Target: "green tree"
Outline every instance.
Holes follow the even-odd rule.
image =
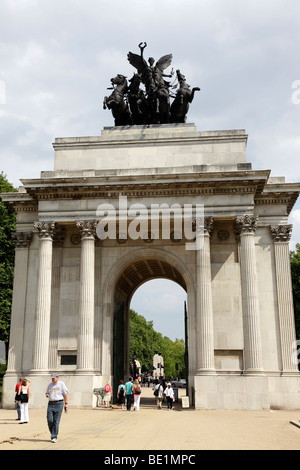
[[[5,206],[0,196],[0,340],[8,344],[10,327],[11,311],[14,267],[14,255],[15,249],[11,234],[16,228],[16,216],[10,209]],[[0,178],[0,193],[7,192],[13,192],[17,191],[8,181],[5,175],[1,171]]]
[[[162,353],[164,360],[165,375],[168,377],[179,375],[184,376],[184,359],[185,345],[183,339],[176,339],[174,343],[169,337],[163,337],[162,334],[154,330],[152,321],[148,321],[142,316],[133,310],[130,310],[130,359],[132,359],[134,352],[135,352],[142,367],[143,365],[149,372],[152,371],[153,361],[153,357],[156,350]],[[176,362],[178,365],[178,370],[176,370]]]
[[[296,334],[297,340],[300,340],[300,244],[296,244],[296,250],[290,253],[291,263],[292,286],[293,292],[294,310],[295,314],[295,318]]]

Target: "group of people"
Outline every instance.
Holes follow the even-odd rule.
[[[157,378],[154,388],[154,395],[156,399],[157,408],[162,410],[162,407],[163,399],[166,398],[167,404],[167,409],[172,411],[173,407],[173,403],[175,400],[175,396],[174,391],[170,382],[168,382],[165,384],[163,380],[158,380]]]
[[[137,379],[133,380],[130,376],[128,380],[124,385],[124,380],[120,380],[117,392],[117,398],[119,406],[125,409],[125,403],[127,411],[131,411],[132,406],[135,411],[139,411],[140,407],[140,401],[142,390],[140,381]],[[156,379],[155,384],[153,389],[156,402],[158,409],[162,409],[162,405],[164,398],[166,398],[167,404],[167,409],[172,410],[175,399],[175,394],[170,382],[166,382],[161,379]]]
[[[48,386],[45,394],[48,399],[47,416],[47,422],[51,437],[51,442],[57,442],[60,421],[63,409],[68,410],[68,390],[64,383],[59,380],[59,375],[55,372],[51,377],[51,382]],[[32,382],[28,379],[22,377],[15,388],[15,399],[17,406],[17,420],[21,422],[18,424],[24,424],[29,422],[29,415],[28,408],[30,393],[29,389]]]
[[[67,412],[68,406],[68,390],[64,382],[60,381],[58,372],[51,375],[51,381],[46,390],[45,394],[48,399],[47,416],[47,422],[49,430],[51,434],[51,441],[56,443],[58,435],[60,421],[63,409]],[[131,412],[132,406],[134,410],[138,412],[140,408],[140,400],[142,391],[141,384],[138,378],[134,379],[131,376],[125,384],[121,379],[117,392],[117,397],[118,403],[124,410],[126,405],[126,409]],[[15,399],[17,406],[17,415],[21,425],[29,422],[29,415],[28,408],[30,393],[30,387],[32,383],[29,379],[22,377],[15,387]],[[175,398],[173,389],[170,382],[164,383],[164,381],[157,379],[154,388],[154,394],[158,409],[162,408],[163,397],[167,400],[168,411],[172,409]],[[104,398],[105,406],[108,407],[110,403],[112,390],[110,383],[108,381],[105,387],[105,394]]]
[[[121,380],[117,391],[117,396],[118,404],[124,409],[126,401],[126,405],[127,411],[131,411],[132,405],[134,410],[138,412],[140,408],[140,400],[142,391],[140,381],[137,379],[133,380],[130,376],[128,380],[124,385],[124,380]]]

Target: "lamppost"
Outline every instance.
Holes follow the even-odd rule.
[[[136,360],[137,356],[135,351],[134,350],[133,357],[133,377],[135,381],[136,378]]]
[[[163,360],[162,354],[160,351],[158,354],[160,358],[160,362],[159,362],[158,366],[160,370],[160,375],[159,373],[160,378],[162,376],[162,372],[161,372],[164,367],[162,360]]]

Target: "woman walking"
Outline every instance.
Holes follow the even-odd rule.
[[[134,409],[135,411],[139,411],[140,403],[141,391],[141,387],[137,378],[134,382],[133,388],[134,402]]]
[[[21,414],[20,419],[20,423],[18,424],[28,423],[29,421],[28,405],[29,399],[29,388],[32,382],[31,381],[24,378],[20,387],[19,388],[18,394],[20,397],[20,410]]]
[[[108,408],[110,405],[111,399],[111,395],[112,389],[109,381],[108,380],[105,386],[105,393],[104,398],[105,408]]]
[[[118,403],[120,407],[121,404],[122,410],[124,409],[125,399],[125,386],[122,379],[121,381],[120,379],[120,384],[118,388],[117,395]]]

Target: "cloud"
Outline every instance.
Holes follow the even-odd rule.
[[[173,340],[177,338],[184,338],[184,302],[187,298],[186,293],[181,287],[174,282],[164,279],[156,279],[148,282],[144,284],[137,290],[132,299],[130,307],[148,320],[154,322],[154,329]]]

